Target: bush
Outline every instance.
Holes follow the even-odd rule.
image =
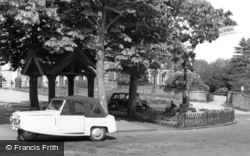
[[[130,78],[131,77],[127,74],[118,73],[117,76],[117,84],[118,86],[125,85],[129,85]]]
[[[168,92],[171,91],[176,91],[174,92],[178,93],[184,90],[185,90],[185,82],[183,72],[178,72],[180,71],[176,72],[175,72],[171,78],[166,81],[166,85],[164,89],[164,91]],[[209,90],[209,86],[206,85],[202,80],[199,75],[194,72],[190,72],[190,70],[187,74],[189,80],[189,84],[190,90],[202,90],[207,91]]]
[[[22,86],[22,81],[21,77],[17,77],[16,79],[15,77],[15,88],[21,88]]]
[[[219,95],[227,95],[228,89],[226,88],[221,88],[217,89],[214,93],[214,94]]]
[[[88,86],[88,84],[86,80],[74,80],[75,87],[80,88],[87,88]]]

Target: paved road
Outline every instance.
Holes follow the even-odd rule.
[[[246,156],[250,155],[250,125],[250,116],[245,116],[239,115],[237,117],[239,121],[238,123],[233,125],[227,126],[203,129],[186,130],[182,130],[168,131],[163,128],[155,132],[125,133],[118,133],[114,134],[110,140],[106,140],[105,143],[95,143],[87,141],[71,142],[65,142],[65,155],[73,155],[77,154],[82,155],[101,155],[106,156],[129,155],[133,155],[137,156],[141,155],[152,156],[203,156]]]
[[[144,126],[153,127],[157,129],[157,131],[139,132],[120,132],[109,135],[108,139],[103,142],[92,142],[87,138],[73,138],[41,137],[40,139],[57,141],[58,140],[65,140],[65,156],[81,155],[92,156],[102,155],[105,156],[130,155],[141,156],[139,155],[150,156],[154,155],[157,156],[177,156],[181,155],[190,156],[236,156],[248,156],[250,152],[250,114],[236,114],[237,124],[226,126],[202,129],[184,130],[178,130],[163,126],[144,123]],[[16,140],[17,136],[16,131],[11,130],[11,128],[7,119],[0,118],[0,140]],[[8,110],[6,115],[13,110],[11,108],[3,108]],[[0,113],[4,113],[2,109],[0,109]]]
[[[124,133],[120,132],[109,135],[108,139],[103,142],[92,142],[87,138],[74,138],[66,139],[65,144],[65,156],[81,155],[88,156],[94,156],[101,155],[105,156],[130,155],[141,156],[139,155],[150,156],[154,155],[157,156],[180,156],[178,155],[190,156],[248,156],[250,152],[250,115],[237,115],[238,123],[233,125],[220,127],[202,129],[184,130],[170,130],[163,126],[156,126],[159,131],[137,132],[128,132]],[[6,120],[0,119],[1,126],[0,133],[0,140],[16,140],[17,138],[16,132],[11,130],[9,125]],[[66,138],[53,138],[54,141],[63,140]],[[46,140],[50,140],[52,138],[43,138]],[[148,126],[152,126],[150,123]]]

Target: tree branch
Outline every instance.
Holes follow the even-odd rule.
[[[101,25],[97,22],[99,21],[90,16],[90,18],[89,19],[97,25],[99,32],[101,29]]]
[[[123,13],[121,13],[116,17],[107,25],[106,30],[115,22],[121,17]]]

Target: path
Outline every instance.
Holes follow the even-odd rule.
[[[215,95],[214,97],[214,101],[206,103],[207,102],[191,102],[195,108],[199,108],[214,109],[218,109],[218,110],[226,108],[224,106],[224,105],[226,102],[226,96],[221,96]],[[237,110],[235,110],[235,114],[246,114],[250,115],[250,112],[246,112]]]
[[[214,96],[214,101],[210,102],[206,103],[208,102],[192,102],[194,101],[189,102],[194,106],[192,107],[199,108],[214,109],[219,109],[219,110],[224,108],[222,105],[226,103],[226,97],[224,96]]]
[[[13,103],[21,103],[28,102],[29,100],[29,93],[23,92],[7,89],[0,89],[0,102]],[[39,101],[48,101],[48,96],[43,95],[39,95],[38,98]]]

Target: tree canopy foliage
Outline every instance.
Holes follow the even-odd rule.
[[[228,81],[232,89],[236,90],[240,90],[240,87],[243,86],[248,90],[250,89],[250,64],[249,66],[250,60],[250,39],[248,39],[242,38],[237,47],[235,47],[235,54],[231,60],[230,60],[228,69],[229,81]]]
[[[185,62],[185,67],[191,66],[189,60],[195,57],[193,50],[197,45],[206,41],[210,42],[218,38],[219,34],[218,28],[224,26],[237,24],[229,17],[232,15],[230,11],[225,12],[221,9],[214,9],[212,5],[204,0],[125,0],[121,1],[107,0],[0,0],[0,13],[1,41],[2,45],[0,50],[11,64],[14,70],[22,66],[27,53],[34,50],[45,61],[52,63],[58,54],[68,52],[72,52],[76,49],[83,51],[93,58],[96,65],[98,96],[102,102],[105,110],[107,110],[106,93],[104,83],[104,73],[105,75],[104,63],[105,59],[113,62],[113,69],[129,74],[131,75],[130,84],[131,91],[130,102],[131,106],[135,104],[135,96],[137,88],[138,79],[141,75],[146,73],[146,69],[150,66],[151,62],[164,60],[163,58],[170,58],[175,62]]]
[[[169,92],[175,91],[173,92],[178,93],[179,93],[185,90],[185,81],[182,72],[178,71],[180,72],[175,72],[171,78],[166,81],[166,85],[164,89],[164,91]],[[188,75],[190,90],[202,90],[207,91],[209,90],[209,86],[204,83],[201,78],[197,73],[189,71],[187,75]]]
[[[195,69],[196,73],[200,75],[204,83],[209,86],[210,90],[210,92],[214,92],[221,88],[227,88],[229,89],[230,87],[228,83],[228,74],[229,60],[220,59],[220,58],[210,63],[204,60],[195,60]]]

